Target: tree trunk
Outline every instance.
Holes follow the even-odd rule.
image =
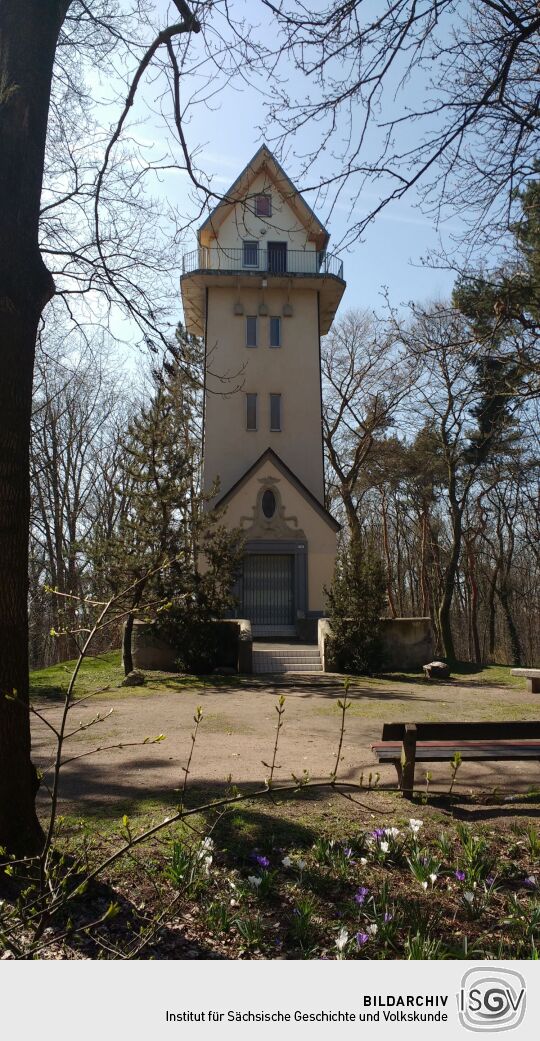
[[[458,503],[455,488],[455,474],[451,473],[449,483],[449,495],[451,511],[452,531],[452,542],[449,561],[444,572],[442,596],[438,613],[440,633],[445,656],[449,662],[455,661],[455,649],[451,623],[451,610],[461,549],[462,535],[462,519],[463,507]]]
[[[385,496],[382,495],[381,505],[383,524],[383,542],[386,561],[387,583],[387,592],[388,602],[392,618],[397,618],[397,613],[393,597],[393,570],[389,544],[388,529],[387,507]]]
[[[510,643],[510,652],[511,664],[514,666],[521,666],[523,657],[521,642],[517,628],[514,621],[510,603],[510,595],[504,579],[498,591],[499,598],[503,611],[507,627]]]
[[[54,283],[41,258],[38,242],[39,211],[51,81],[57,37],[70,0],[1,0],[0,9],[0,196],[0,471],[0,845],[18,854],[37,851],[43,838],[34,806],[38,780],[30,759],[30,727],[28,705],[28,618],[29,449],[33,364],[37,327],[43,308],[54,293]]]
[[[127,616],[124,627],[122,645],[122,656],[124,671],[126,676],[133,671],[132,639],[133,627],[136,609],[140,604],[144,589],[145,582],[143,581],[136,586],[133,597],[131,610]]]
[[[470,592],[470,632],[472,639],[472,654],[474,662],[481,662],[481,649],[478,625],[478,611],[479,599],[478,584],[476,574],[476,559],[475,550],[473,542],[467,541],[467,556],[468,572]]]

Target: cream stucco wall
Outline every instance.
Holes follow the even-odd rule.
[[[272,448],[320,502],[324,502],[324,486],[322,448],[320,374],[317,291],[312,289],[264,289],[260,284],[255,288],[210,287],[208,291],[207,329],[207,390],[205,402],[204,459],[204,483],[207,491],[211,488],[215,478],[219,478],[221,496],[234,484],[268,447]],[[281,432],[270,432],[269,393],[281,394]],[[258,394],[258,422],[256,431],[246,430],[246,393]],[[249,314],[258,316],[258,347],[246,348],[246,318]],[[281,315],[282,347],[269,348],[270,318]],[[283,317],[283,307],[289,301],[294,312],[291,317]],[[268,306],[268,316],[258,315],[259,304]],[[242,304],[243,314],[239,316],[233,312],[238,301]]]
[[[307,542],[308,588],[308,611],[320,613],[325,611],[324,585],[329,586],[332,580],[336,548],[336,533],[299,490],[291,484],[271,461],[265,460],[233,495],[227,504],[224,518],[228,526],[242,528],[248,541],[260,539],[289,541],[300,540]],[[267,521],[256,515],[255,506],[260,489],[267,486],[277,489],[283,508],[283,516]]]
[[[217,244],[220,249],[240,248],[244,240],[257,240],[264,251],[267,241],[285,241],[290,250],[306,250],[312,252],[314,261],[313,269],[315,272],[315,263],[316,251],[314,243],[308,240],[308,231],[286,200],[282,198],[268,175],[261,171],[250,186],[247,201],[238,204],[223,222],[217,231]],[[272,202],[272,217],[257,217],[254,212],[254,196],[261,194],[270,194]],[[215,266],[219,266],[218,250],[211,247],[210,254],[216,262]]]

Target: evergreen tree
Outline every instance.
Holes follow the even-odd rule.
[[[384,565],[371,543],[353,539],[338,552],[333,582],[330,589],[326,591],[328,602],[328,615],[332,629],[331,650],[340,671],[359,674],[371,674],[381,663],[380,618],[386,604],[386,577]]]
[[[123,642],[124,667],[127,674],[133,667],[131,644],[133,621],[144,600],[146,615],[158,616],[160,627],[175,625],[178,631],[187,632],[185,622],[188,617],[192,632],[210,618],[223,616],[232,602],[230,592],[236,575],[238,551],[236,533],[226,533],[215,514],[204,509],[205,502],[200,487],[200,433],[197,421],[197,382],[193,351],[196,347],[180,328],[175,342],[161,364],[153,369],[150,402],[140,409],[129,425],[123,445],[124,457],[123,491],[125,503],[114,535],[94,548],[95,563],[114,593],[127,589],[127,610]],[[162,616],[167,609],[167,622]]]

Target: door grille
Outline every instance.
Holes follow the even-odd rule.
[[[293,625],[295,607],[294,600],[294,555],[278,554],[249,554],[244,557],[243,572],[243,615],[255,625]]]

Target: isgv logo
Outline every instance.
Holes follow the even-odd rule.
[[[458,1009],[460,1022],[464,1028],[473,1031],[501,1031],[514,1029],[522,1022],[526,1008],[526,984],[524,978],[515,970],[482,967],[470,969],[464,974],[458,996]]]

